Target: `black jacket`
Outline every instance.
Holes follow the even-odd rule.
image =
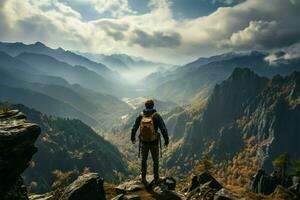
[[[161,132],[165,142],[165,144],[169,144],[169,139],[167,129],[163,120],[161,116],[157,113],[157,114],[153,116],[153,120],[155,132],[158,132],[158,128],[159,128]],[[131,131],[131,139],[132,141],[135,140],[137,130],[138,130],[142,119],[142,115],[140,114],[136,119]],[[154,109],[144,109],[143,112],[145,116],[149,116],[156,112],[156,110]],[[152,142],[150,143],[153,143],[158,142],[156,141]]]

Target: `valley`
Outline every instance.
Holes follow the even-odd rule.
[[[220,184],[240,195],[248,194],[253,186],[253,177],[261,167],[269,174],[274,170],[272,161],[286,150],[292,160],[298,160],[300,153],[298,146],[300,139],[300,129],[298,121],[300,120],[300,58],[292,59],[288,62],[278,63],[275,67],[265,59],[269,55],[265,52],[253,51],[245,53],[228,53],[202,58],[181,66],[153,62],[123,54],[103,55],[67,51],[61,48],[53,49],[37,41],[33,44],[13,43],[0,43],[0,94],[1,108],[3,112],[7,109],[18,110],[25,114],[28,120],[38,125],[42,131],[36,142],[38,150],[22,176],[30,193],[46,193],[69,184],[82,174],[95,171],[111,184],[118,184],[128,180],[135,180],[140,175],[140,160],[138,156],[139,144],[131,145],[130,140],[130,130],[136,118],[144,108],[144,102],[149,98],[154,99],[156,109],[165,121],[171,141],[169,147],[161,149],[163,156],[160,160],[160,173],[166,177],[175,177],[177,181],[177,191],[182,193],[188,186],[193,176],[203,172],[203,158],[211,160],[213,166],[210,172]]]

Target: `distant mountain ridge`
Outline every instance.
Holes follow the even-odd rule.
[[[101,94],[90,89],[81,86],[91,87],[97,90],[107,91],[111,88],[112,84],[107,83],[106,79],[101,78],[98,74],[83,67],[75,67],[46,55],[29,53],[21,53],[17,58],[11,56],[4,52],[0,52],[0,71],[2,76],[0,83],[5,90],[1,93],[1,100],[8,100],[12,103],[23,103],[26,105],[39,110],[47,114],[63,117],[77,118],[92,126],[104,125],[110,127],[109,119],[122,115],[132,109],[118,98],[105,94]],[[110,110],[112,106],[120,110],[115,113],[111,113]],[[35,99],[35,94],[44,100],[40,103]],[[72,85],[64,79],[65,77],[69,82],[73,81],[77,84]],[[40,104],[44,101],[50,103],[50,105]],[[54,109],[49,110],[49,106]],[[101,84],[103,88],[99,87]]]
[[[38,71],[42,71],[43,74],[60,77],[63,78],[72,84],[77,83],[84,87],[92,89],[99,92],[108,93],[113,91],[114,89],[111,82],[96,73],[81,66],[72,66],[64,62],[59,61],[49,56],[40,54],[26,53],[20,53],[16,58],[25,62],[29,64],[34,67]]]
[[[2,51],[6,52],[12,56],[16,56],[24,52],[31,53],[44,54],[52,57],[58,60],[69,63],[71,65],[79,65],[84,66],[100,74],[101,75],[107,75],[112,72],[104,65],[103,64],[94,62],[82,56],[76,54],[70,51],[65,51],[64,49],[60,48],[56,49],[52,49],[40,42],[35,42],[37,43],[27,45],[23,43],[18,42],[16,43],[6,43],[0,42],[0,51]]]
[[[153,90],[152,94],[156,97],[165,100],[173,99],[175,102],[183,104],[188,104],[200,98],[204,98],[208,97],[214,87],[215,84],[219,83],[228,78],[236,67],[243,68],[249,68],[260,75],[271,77],[277,74],[283,75],[287,75],[296,70],[300,70],[300,59],[298,58],[289,60],[286,62],[279,63],[275,66],[270,63],[265,59],[268,54],[261,52],[254,51],[252,52],[239,54],[235,53],[224,54],[207,58],[201,58],[187,65],[180,67],[173,71],[161,73],[158,73],[154,76],[145,78],[145,83],[151,83],[148,85],[153,85]]]
[[[163,63],[155,62],[154,62],[137,57],[130,56],[125,54],[110,54],[112,55],[99,54],[85,53],[77,52],[81,55],[85,56],[93,61],[103,63],[109,67],[110,67],[115,70],[119,70],[124,71],[137,68],[148,68],[155,67],[153,68],[164,67],[170,67],[171,65]]]
[[[6,100],[12,103],[23,103],[29,107],[34,108],[40,110],[44,113],[50,115],[59,116],[65,118],[75,118],[80,119],[85,122],[93,126],[97,126],[97,121],[90,116],[82,112],[70,105],[57,99],[51,97],[47,95],[30,90],[22,88],[17,88],[4,85],[0,85],[1,91],[0,96],[1,101]]]

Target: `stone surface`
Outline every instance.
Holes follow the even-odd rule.
[[[168,189],[171,190],[175,190],[176,186],[176,180],[172,177],[168,177],[162,180],[164,181],[162,183],[167,186]]]
[[[251,187],[252,192],[258,193],[265,194],[269,195],[270,194],[275,190],[278,185],[282,184],[281,173],[280,175],[279,171],[273,171],[270,175],[266,174],[264,170],[260,168],[254,177]],[[291,185],[287,182],[284,182],[285,187],[287,187]],[[288,180],[292,177],[288,177],[288,178],[287,181]]]
[[[123,200],[124,198],[124,194],[120,194],[115,197],[110,200]]]
[[[104,180],[97,174],[95,173],[89,173],[78,177],[78,179],[76,180],[68,186],[63,190],[62,195],[59,199],[62,200],[80,200],[84,199],[95,200],[104,200],[105,198],[105,194],[104,190],[103,185]]]
[[[92,200],[104,200],[106,199],[103,184],[104,180],[96,173],[88,173],[80,176],[73,182],[69,185],[63,188],[60,188],[55,191],[40,195],[34,194],[36,195],[32,195],[28,198],[31,200],[85,200],[83,199]],[[116,198],[115,200],[119,199],[123,199],[121,198]]]
[[[190,192],[196,188],[200,186],[205,184],[209,184],[209,187],[214,189],[219,190],[223,187],[222,186],[214,177],[209,174],[209,172],[204,172],[199,175],[194,176],[191,183],[188,191]]]
[[[53,199],[53,194],[55,193],[51,192],[50,193],[40,194],[34,194],[29,196],[29,199],[32,200],[49,200]]]
[[[3,200],[28,200],[26,185],[25,187],[22,177],[20,176],[10,189],[10,190],[6,192],[3,196],[1,194],[0,199],[2,200],[3,197]]]
[[[126,200],[140,200],[141,198],[137,195],[127,195],[123,198]]]
[[[208,172],[206,171],[198,175],[194,176],[188,190],[187,189],[188,193],[186,194],[187,198],[188,199],[206,199],[213,200],[217,192],[222,189],[222,185]]]
[[[154,190],[158,195],[158,199],[169,200],[183,200],[185,199],[184,195],[181,194],[177,192],[169,190],[165,190],[161,191]]]
[[[238,198],[231,192],[223,188],[217,192],[214,197],[214,200],[239,200],[239,198]]]
[[[131,180],[133,181],[129,181],[124,183],[120,185],[115,188],[117,193],[120,194],[124,194],[128,192],[133,192],[141,190],[144,188],[143,183],[142,185],[139,181]]]
[[[300,178],[298,177],[294,177],[293,185],[289,187],[289,190],[295,193],[298,197],[300,200],[300,180],[299,180]]]
[[[26,189],[23,185],[23,181],[20,175],[28,166],[31,159],[33,155],[38,149],[33,145],[40,134],[40,128],[35,124],[31,123],[27,121],[25,115],[17,110],[8,110],[0,113],[0,181],[0,195],[2,199],[27,199]],[[21,196],[16,196],[19,194]]]
[[[285,188],[280,185],[278,186],[277,186],[275,190],[272,194],[272,198],[276,199],[289,200],[299,200],[299,199],[296,194],[289,190],[290,189]]]

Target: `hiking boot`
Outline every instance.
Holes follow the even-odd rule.
[[[148,183],[146,179],[147,178],[142,178],[141,181],[142,184],[146,186],[148,185]]]
[[[160,184],[162,180],[160,178],[156,178],[155,180],[154,178],[154,183],[156,186]]]

